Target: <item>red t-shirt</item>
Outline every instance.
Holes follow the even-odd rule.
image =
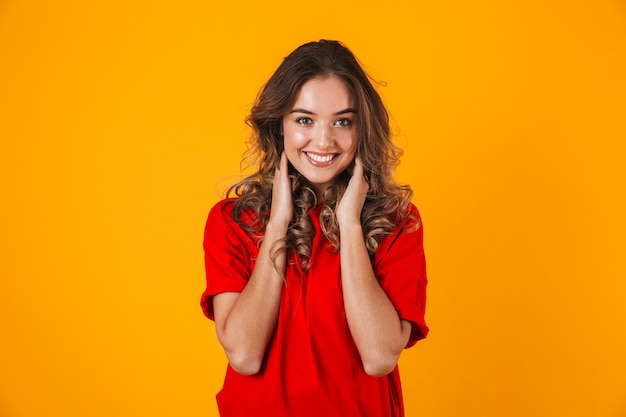
[[[260,372],[252,376],[241,375],[228,366],[223,388],[216,396],[221,417],[396,417],[404,415],[399,373],[397,366],[388,376],[374,377],[366,374],[346,320],[341,287],[340,255],[328,249],[329,243],[320,230],[319,217],[321,205],[311,211],[310,216],[316,231],[312,244],[311,268],[304,276],[296,266],[287,266],[276,331],[268,346],[264,363]],[[400,225],[393,234],[384,239],[372,259],[372,266],[381,286],[397,310],[400,318],[410,321],[414,325],[407,348],[426,336],[428,328],[424,322],[426,278],[422,227],[409,233]],[[241,229],[232,218],[232,200],[224,200],[213,206],[206,224],[204,243],[207,287],[200,302],[206,315],[213,320],[212,296],[224,292],[241,292],[252,272],[258,252],[258,236],[252,236]],[[419,218],[418,210],[411,205],[412,214]]]

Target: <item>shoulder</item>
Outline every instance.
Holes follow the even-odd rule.
[[[413,203],[409,203],[406,209],[398,218],[395,229],[381,241],[375,255],[375,259],[379,260],[385,257],[390,251],[395,252],[400,250],[409,252],[420,251],[422,247],[423,237],[423,228],[421,216],[419,210]]]
[[[212,207],[210,211],[210,215],[224,216],[224,215],[232,217],[233,209],[234,204],[238,201],[238,198],[226,198],[219,201]]]
[[[404,232],[409,232],[415,231],[422,228],[422,221],[420,213],[416,205],[410,202],[399,220],[394,234]]]
[[[249,232],[244,229],[246,224],[241,221],[236,214],[236,210],[235,206],[238,198],[227,198],[216,203],[211,209],[207,218],[204,231],[204,240],[203,244],[205,251],[214,251],[217,253],[226,247],[232,247],[233,245],[239,247],[245,247],[246,244],[252,237]]]
[[[234,211],[234,206],[237,199],[233,198],[226,198],[216,203],[210,210],[207,221],[207,227],[214,226],[218,224],[231,224],[236,223],[233,213]]]
[[[211,208],[207,222],[207,229],[212,225],[227,225],[231,228],[240,231],[246,230],[255,232],[260,231],[259,217],[249,205],[242,204],[242,199],[236,196],[231,198],[226,198],[218,202]]]

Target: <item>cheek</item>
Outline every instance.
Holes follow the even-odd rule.
[[[306,142],[306,135],[302,132],[296,131],[292,129],[285,129],[284,134],[284,146],[286,150],[295,150],[301,148]]]
[[[350,133],[349,133],[337,139],[339,143],[344,152],[348,153],[352,153],[356,152],[357,145],[357,141],[356,134]]]

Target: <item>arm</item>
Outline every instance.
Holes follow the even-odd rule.
[[[216,329],[218,338],[224,349],[230,364],[237,372],[247,375],[257,374],[260,370],[267,346],[276,326],[286,264],[286,251],[281,248],[274,261],[271,257],[273,245],[286,237],[288,226],[293,214],[291,187],[287,171],[287,159],[284,154],[281,159],[281,167],[277,170],[273,186],[272,209],[252,275],[241,293],[220,293],[213,298]]]
[[[363,176],[362,162],[356,158],[354,172],[347,189],[337,209],[337,217],[340,229],[341,241],[341,267],[344,304],[348,325],[362,360],[366,373],[373,376],[382,376],[391,372],[396,365],[402,351],[409,339],[411,331],[411,325],[408,321],[400,319],[395,309],[376,279],[363,238],[360,216],[368,188],[368,185]]]

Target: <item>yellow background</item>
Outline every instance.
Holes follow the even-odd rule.
[[[243,121],[258,89],[288,52],[303,42],[322,38],[341,39],[360,57],[374,77],[388,84],[381,88],[405,154],[398,177],[412,185],[424,219],[430,283],[428,305],[429,338],[403,354],[401,363],[408,416],[448,417],[453,416],[626,416],[626,209],[624,160],[626,156],[626,5],[616,0],[496,2],[451,0],[438,2],[288,1],[265,2],[219,1],[36,1],[2,0],[0,12],[0,417],[217,416],[214,395],[222,384],[225,362],[210,322],[204,318],[197,303],[204,284],[201,242],[205,217],[221,192],[237,175],[247,133]]]

